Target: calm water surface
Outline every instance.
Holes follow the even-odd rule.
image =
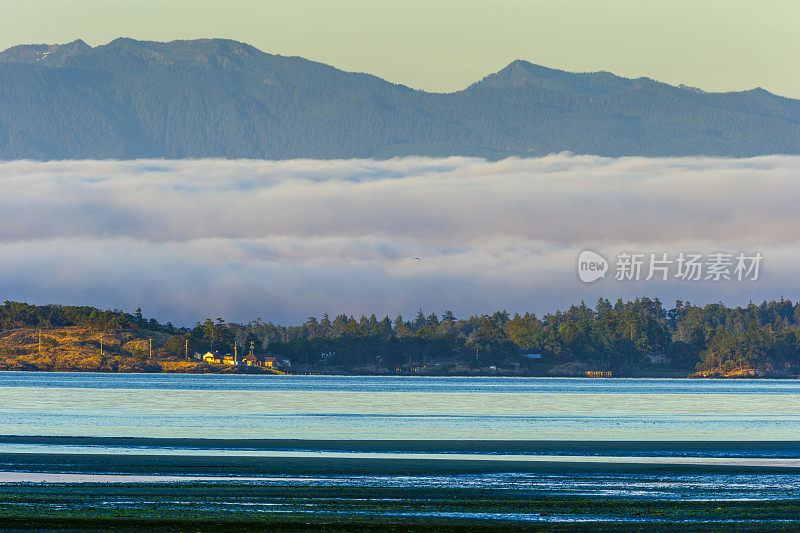
[[[567,379],[557,378],[481,378],[195,375],[0,372],[0,435],[40,435],[219,438],[363,439],[624,440],[800,440],[800,380]]]

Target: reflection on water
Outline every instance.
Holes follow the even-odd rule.
[[[800,381],[735,380],[487,378],[172,375],[0,372],[0,435],[57,435],[226,438],[373,439],[622,440],[800,440]]]

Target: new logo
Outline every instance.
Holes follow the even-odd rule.
[[[582,282],[589,283],[605,277],[608,267],[608,263],[604,257],[593,251],[585,250],[579,256],[577,265],[579,278]]]

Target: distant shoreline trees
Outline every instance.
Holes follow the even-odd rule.
[[[594,370],[610,370],[623,373],[651,368],[655,360],[673,369],[689,372],[699,370],[730,372],[740,370],[800,372],[800,303],[782,300],[731,308],[720,303],[700,306],[678,300],[668,310],[658,299],[640,298],[629,301],[600,299],[593,308],[584,303],[540,316],[529,313],[511,315],[505,311],[457,319],[452,312],[425,315],[421,310],[411,319],[370,316],[323,315],[321,319],[311,316],[303,324],[284,326],[258,320],[245,324],[208,319],[190,328],[179,328],[143,317],[139,308],[133,315],[119,310],[101,310],[86,306],[35,305],[6,301],[0,308],[0,329],[78,327],[101,331],[121,329],[152,330],[171,335],[162,347],[171,355],[184,356],[187,344],[191,352],[210,350],[232,353],[234,344],[246,351],[252,344],[257,351],[278,354],[290,360],[296,368],[351,371],[364,366],[391,370],[445,364],[459,364],[471,368],[527,369],[536,372],[577,365]]]

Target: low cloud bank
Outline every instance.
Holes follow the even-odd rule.
[[[470,158],[318,161],[227,161],[223,160],[0,162],[0,293],[4,299],[83,304],[131,309],[141,306],[147,314],[188,324],[207,316],[291,322],[328,312],[393,314],[450,309],[461,315],[496,310],[543,312],[583,300],[646,295],[737,304],[767,298],[798,297],[800,218],[796,205],[800,195],[800,157],[773,156],[744,159],[686,158],[605,158],[563,154],[537,159],[515,159],[493,162]],[[617,252],[762,252],[764,259],[760,280],[748,282],[615,281],[611,278],[585,285],[576,278],[575,259],[582,249],[594,249],[612,260]]]

